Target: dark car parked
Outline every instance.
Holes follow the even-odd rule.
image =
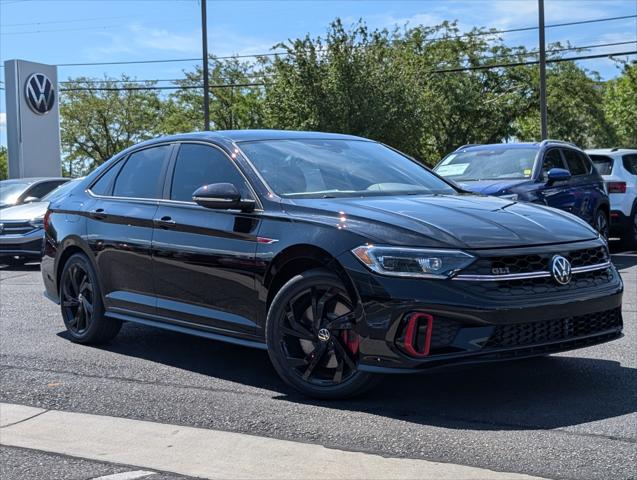
[[[329,399],[356,394],[371,386],[379,373],[419,372],[432,367],[543,355],[605,342],[622,336],[622,281],[609,256],[606,243],[594,229],[576,217],[542,206],[464,193],[409,158],[381,144],[353,136],[302,132],[262,131],[224,131],[165,137],[129,148],[92,173],[59,202],[52,202],[45,218],[46,242],[41,269],[48,297],[61,304],[63,318],[72,340],[83,343],[107,342],[117,334],[124,320],[267,350],[277,372],[289,384],[308,395]]]
[[[593,165],[587,154],[572,144],[553,140],[548,140],[538,143],[513,143],[463,146],[447,156],[435,167],[436,173],[457,183],[464,189],[481,194],[499,196],[514,200],[537,203],[560,209],[578,216],[594,227],[607,239],[609,234],[609,220],[610,204],[603,180]]]
[[[35,201],[37,201],[56,188],[70,179],[66,178],[34,177],[30,178],[13,179],[0,181],[0,209]]]

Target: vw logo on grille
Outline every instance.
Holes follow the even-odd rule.
[[[566,285],[570,282],[572,274],[570,262],[562,256],[556,255],[551,259],[550,266],[550,271],[552,276],[556,282],[562,285]]]
[[[25,88],[25,93],[26,101],[30,109],[36,114],[43,115],[47,113],[53,108],[55,101],[55,90],[51,81],[45,74],[39,73],[34,73],[27,80]]]
[[[318,332],[318,339],[323,342],[327,342],[330,339],[331,335],[329,331],[330,330],[324,329],[326,328],[321,328]]]

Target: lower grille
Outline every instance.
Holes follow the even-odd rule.
[[[621,309],[617,308],[612,310],[555,320],[497,326],[484,348],[507,348],[567,340],[605,332],[611,330],[621,329],[622,323]]]

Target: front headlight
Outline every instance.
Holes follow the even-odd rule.
[[[43,217],[40,217],[32,219],[29,222],[29,224],[35,228],[42,228],[43,226]]]
[[[519,196],[517,195],[519,194],[508,194],[504,195],[500,195],[499,197],[503,199],[506,199],[512,201],[518,201]]]
[[[450,250],[398,247],[391,247],[367,245],[358,247],[352,250],[355,257],[371,270],[380,274],[392,276],[445,279],[474,262],[474,256],[459,250]]]

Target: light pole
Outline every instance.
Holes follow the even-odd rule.
[[[209,95],[209,81],[208,58],[207,26],[207,15],[206,8],[207,0],[200,0],[201,2],[202,41],[202,51],[203,77],[204,99],[204,130],[206,131],[210,129],[210,123],[209,104],[210,100]]]
[[[539,20],[539,63],[540,89],[539,93],[540,97],[540,110],[541,132],[541,140],[548,139],[547,110],[546,83],[546,61],[545,38],[544,4],[544,0],[538,0]]]

